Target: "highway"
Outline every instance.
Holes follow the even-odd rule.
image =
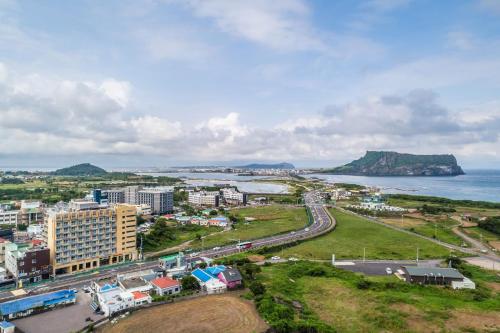
[[[251,241],[252,247],[248,249],[240,249],[234,244],[225,246],[215,249],[208,249],[197,253],[196,257],[218,258],[258,248],[278,246],[316,237],[334,229],[336,225],[335,219],[331,216],[323,205],[319,195],[315,192],[311,191],[304,194],[305,205],[309,209],[312,219],[311,223],[300,230],[254,240]],[[65,288],[80,288],[91,283],[91,281],[115,276],[120,273],[126,273],[158,267],[158,262],[155,258],[150,261],[136,262],[114,268],[107,268],[103,267],[100,271],[90,274],[72,275],[61,276],[52,281],[48,281],[42,284],[34,286],[28,286],[23,289],[31,295],[42,293]],[[0,292],[0,302],[16,298],[8,291]]]

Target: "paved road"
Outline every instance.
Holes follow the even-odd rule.
[[[334,229],[336,224],[335,220],[328,212],[326,208],[322,205],[319,195],[315,192],[309,192],[304,195],[305,204],[311,213],[313,221],[303,229],[285,234],[267,237],[261,239],[253,240],[251,249],[239,249],[234,245],[223,246],[216,250],[206,250],[198,253],[197,256],[202,257],[216,258],[230,255],[241,252],[263,247],[270,247],[282,245],[319,236]],[[105,268],[93,274],[88,274],[76,276],[70,275],[58,277],[55,281],[49,281],[43,284],[32,287],[24,288],[31,294],[37,294],[65,288],[80,288],[95,280],[115,276],[119,273],[124,273],[153,268],[158,266],[158,260],[150,260],[152,261],[135,262],[115,268]],[[15,298],[10,292],[0,293],[0,302]]]

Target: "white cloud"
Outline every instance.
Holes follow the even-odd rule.
[[[6,80],[0,82],[0,150],[2,156],[39,154],[47,156],[65,155],[82,156],[86,154],[119,155],[135,158],[139,156],[163,156],[166,161],[189,160],[193,161],[262,160],[310,160],[331,160],[333,164],[361,155],[366,150],[386,149],[418,153],[457,153],[458,157],[500,156],[500,102],[494,102],[452,112],[440,104],[434,92],[422,90],[400,95],[378,96],[343,105],[329,106],[323,112],[262,127],[253,127],[243,123],[237,112],[229,112],[222,116],[213,117],[197,124],[173,121],[159,115],[131,116],[127,95],[132,85],[111,78],[100,82],[83,82],[43,78],[38,75],[23,76],[11,71]]]
[[[283,0],[277,1],[257,0],[253,1],[237,0],[191,0],[186,2],[180,2],[189,6],[198,17],[212,18],[221,31],[282,51],[321,50],[325,49],[324,43],[308,21],[309,9],[302,0]]]

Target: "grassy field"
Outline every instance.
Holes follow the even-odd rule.
[[[451,244],[458,245],[458,246],[462,245],[464,241],[460,237],[453,233],[452,228],[458,225],[458,222],[445,216],[446,217],[437,217],[433,219],[428,219],[424,217],[409,217],[405,216],[403,219],[399,218],[379,218],[382,222],[417,233],[418,234],[433,238]]]
[[[500,318],[497,313],[500,309],[500,297],[496,289],[500,284],[500,279],[495,274],[471,268],[472,277],[478,285],[478,291],[466,290],[458,291],[435,286],[414,286],[401,281],[394,277],[365,277],[337,269],[325,264],[299,262],[295,264],[288,263],[263,267],[257,278],[266,286],[266,297],[270,297],[280,304],[300,303],[303,307],[302,314],[307,313],[309,318],[316,318],[329,325],[338,332],[435,332],[439,331],[458,332],[498,331],[500,327]],[[297,313],[296,318],[302,315]]]
[[[229,332],[236,333],[258,333],[266,331],[267,325],[258,315],[252,303],[234,295],[225,294],[203,297],[167,305],[162,305],[136,312],[127,318],[119,320],[117,324],[108,324],[98,329],[97,332],[118,333],[135,333],[139,332],[176,333],[204,332],[209,333]]]
[[[426,240],[391,229],[371,222],[359,217],[333,209],[330,211],[337,221],[337,226],[335,230],[325,235],[309,241],[284,249],[283,254],[286,258],[292,256],[308,259],[331,259],[332,254],[335,254],[337,258],[360,259],[363,255],[363,248],[366,248],[366,258],[373,259],[415,259],[417,248],[419,248],[419,258],[443,258],[449,255],[449,250],[441,246]]]
[[[307,217],[305,208],[300,208],[280,206],[259,206],[232,210],[231,214],[241,218],[248,217],[252,217],[257,220],[248,223],[242,222],[235,224],[235,228],[229,231],[206,237],[203,242],[205,247],[209,248],[226,244],[236,243],[235,239],[250,240],[303,228],[307,223]],[[196,248],[201,248],[202,241],[196,241],[191,244]]]

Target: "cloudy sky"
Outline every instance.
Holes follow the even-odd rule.
[[[500,1],[496,0],[316,0],[206,0],[26,1],[0,0],[0,166],[51,167],[90,161],[108,167],[238,163],[244,161],[289,161],[301,166],[335,166],[363,155],[366,150],[391,150],[414,153],[454,153],[465,168],[500,168]]]

